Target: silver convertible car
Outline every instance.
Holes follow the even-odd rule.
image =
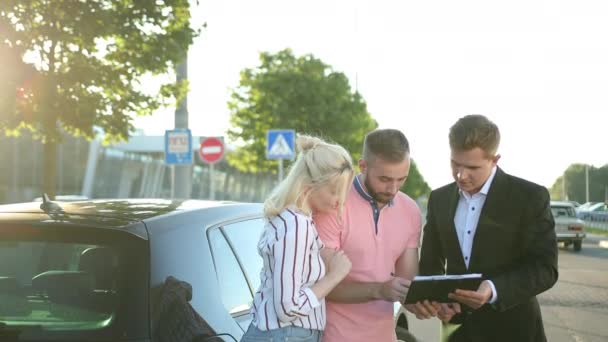
[[[261,204],[253,204],[191,200],[183,201],[141,199],[119,200],[90,200],[71,202],[50,202],[45,198],[44,202],[0,205],[0,341],[238,341],[250,323],[250,306],[258,284],[262,261],[257,252],[257,241],[264,227]],[[399,319],[399,335],[407,335],[405,315]]]

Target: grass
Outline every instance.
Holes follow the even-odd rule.
[[[585,230],[586,232],[600,235],[608,236],[608,230],[600,229],[599,228],[585,227]]]

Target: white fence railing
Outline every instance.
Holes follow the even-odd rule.
[[[599,229],[606,230],[608,231],[608,220],[585,220],[585,225],[588,227]]]

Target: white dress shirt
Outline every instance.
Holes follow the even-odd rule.
[[[459,189],[459,199],[454,218],[454,222],[462,254],[467,269],[470,262],[473,242],[482,209],[485,203],[488,193],[496,172],[496,166],[493,168],[489,177],[480,190],[480,191],[472,195],[465,191]],[[489,303],[493,303],[497,300],[497,295],[495,287],[491,280],[489,282],[492,289],[492,297]]]

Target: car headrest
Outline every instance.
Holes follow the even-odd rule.
[[[116,255],[112,249],[105,247],[92,247],[85,250],[81,253],[78,270],[92,274],[95,281],[94,287],[97,289],[104,289],[108,290],[112,289],[115,281],[116,273]]]
[[[40,292],[45,292],[52,301],[61,302],[73,297],[93,290],[93,276],[87,272],[77,271],[66,271],[50,270],[37,275],[32,278],[32,287]]]

